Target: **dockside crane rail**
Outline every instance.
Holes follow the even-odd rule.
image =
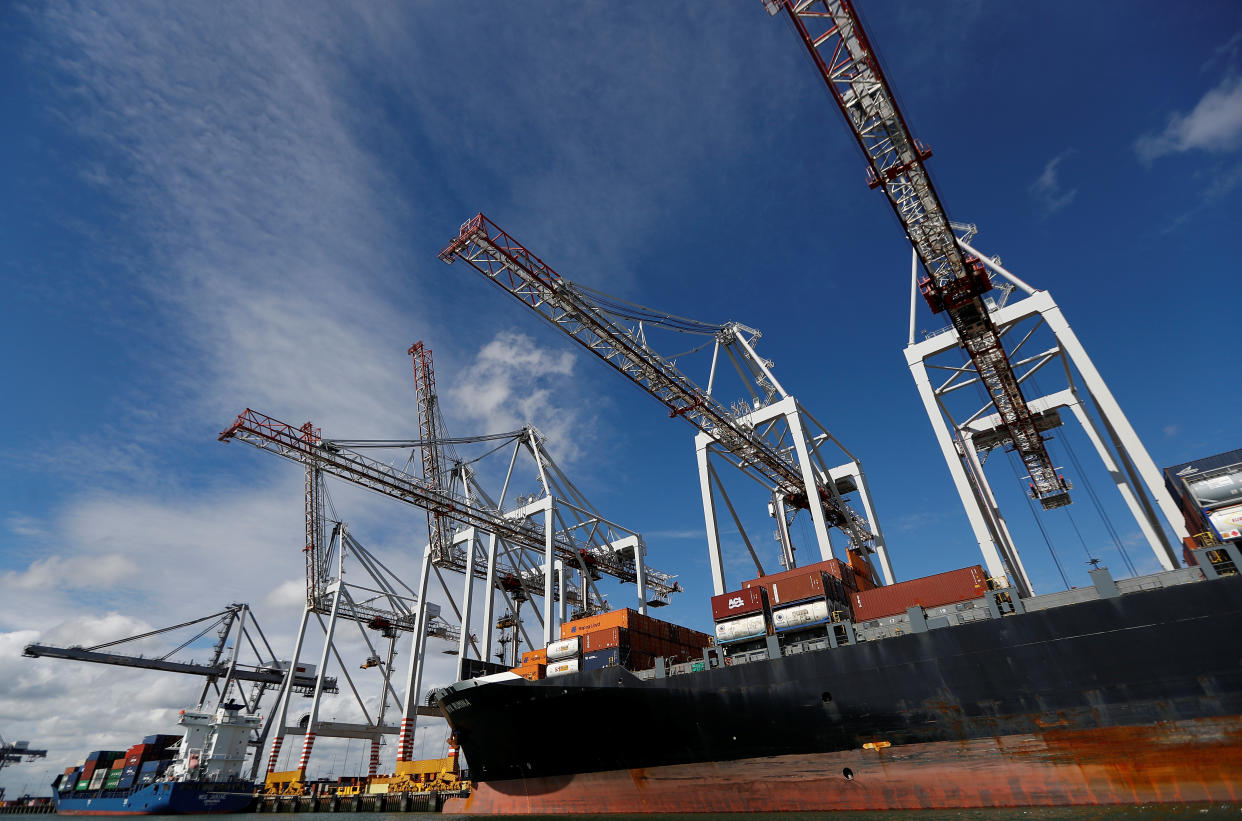
[[[933,152],[912,136],[855,9],[849,0],[762,0],[772,16],[785,12],[836,102],[868,162],[869,186],[882,188],[916,252],[926,275],[918,285],[932,313],[946,312],[999,415],[1005,429],[1030,476],[1032,494],[1046,510],[1070,504],[1069,484],[1057,473],[989,311],[982,297],[993,287],[983,261],[955,233],[924,164]]]
[[[309,423],[296,427],[247,408],[219,437],[220,441],[238,440],[302,464],[309,464],[328,474],[435,513],[446,519],[477,528],[521,547],[543,552],[545,542],[544,533],[529,522],[507,517],[502,512],[471,505],[403,470],[323,439],[320,430]],[[636,564],[606,550],[590,550],[593,567],[600,573],[628,583],[637,582]],[[654,595],[665,597],[682,589],[672,575],[645,567],[647,589]],[[574,566],[581,560],[580,547],[572,535],[561,531],[554,535],[553,544],[557,557]]]
[[[680,417],[723,446],[719,454],[745,473],[771,487],[795,504],[808,505],[807,475],[791,457],[789,446],[766,439],[762,426],[745,423],[746,415],[786,394],[766,363],[754,353],[753,344],[761,333],[739,323],[710,324],[640,307],[565,279],[482,213],[463,223],[456,238],[438,255],[446,264],[461,259],[668,407],[670,417]],[[748,367],[754,386],[750,407],[728,408],[712,395],[716,358],[705,390],[647,343],[647,326],[712,337],[740,369]],[[825,471],[814,477],[827,524],[843,532],[855,548],[871,547],[875,538],[868,520],[850,508]],[[736,358],[731,348],[734,344],[744,355]]]

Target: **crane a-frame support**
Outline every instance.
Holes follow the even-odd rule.
[[[1024,320],[1038,319],[1054,335],[1055,348],[1029,357],[1028,370],[1019,377],[1023,381],[1046,363],[1061,360],[1070,386],[1064,390],[1028,401],[1036,418],[1048,418],[1060,408],[1068,408],[1078,420],[1161,567],[1167,571],[1179,566],[1176,549],[1167,537],[1159,519],[1157,507],[1179,540],[1190,537],[1179,510],[1164,490],[1162,476],[1122,410],[1049,292],[1035,290],[983,255],[983,263],[1030,294],[1024,298],[992,310],[992,320],[1004,335]],[[943,396],[972,382],[955,377],[940,386],[933,386],[928,371],[928,360],[961,346],[956,331],[951,328],[917,343],[912,338],[904,353],[990,575],[1008,576],[1022,595],[1031,595],[1031,584],[985,476],[977,452],[997,445],[997,430],[1004,429],[997,414],[977,414],[962,422],[954,421],[943,404]],[[1072,375],[1076,371],[1088,400],[1102,424],[1096,424]]]

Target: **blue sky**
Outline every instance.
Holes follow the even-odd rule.
[[[295,466],[214,437],[247,405],[339,437],[414,436],[416,423],[407,346],[421,338],[434,350],[444,411],[457,436],[537,424],[571,477],[607,516],[646,535],[652,564],[680,575],[687,592],[665,613],[696,628],[708,627],[706,556],[690,428],[465,268],[435,259],[461,222],[481,209],[567,277],[637,302],[707,321],[737,320],[765,331],[760,349],[790,391],[864,461],[901,579],[978,562],[972,539],[902,357],[907,321],[909,249],[881,193],[867,189],[862,158],[791,30],[755,2],[728,4],[507,4],[462,8],[424,4],[129,5],[105,8],[58,3],[9,6],[0,23],[5,193],[0,199],[4,403],[0,508],[0,681],[0,734],[42,742],[62,761],[164,729],[195,690],[188,683],[18,658],[32,640],[86,644],[251,601],[274,639],[288,643],[296,624],[301,567],[301,474]],[[1235,2],[1199,2],[1172,13],[1158,3],[875,3],[861,10],[914,133],[935,150],[929,165],[951,217],[980,226],[976,246],[1056,298],[1159,466],[1238,447],[1236,234],[1242,219],[1242,10]],[[333,493],[364,542],[405,558],[425,536],[422,515],[343,488]],[[1096,511],[1084,503],[1045,522],[1072,584],[1084,584],[1087,552],[1119,565]],[[1040,590],[1064,586],[1034,522],[1004,469],[991,474]],[[1117,509],[1111,516],[1134,560],[1151,560]],[[4,774],[5,786],[46,783],[27,765]],[[1089,449],[1069,430],[1053,444],[1056,459],[1067,441],[1085,464]]]

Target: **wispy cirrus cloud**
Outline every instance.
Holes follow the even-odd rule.
[[[1070,149],[1054,157],[1047,162],[1041,174],[1029,187],[1029,192],[1039,205],[1046,216],[1056,212],[1071,204],[1077,194],[1077,188],[1067,188],[1060,179],[1060,165],[1065,159],[1073,154],[1074,150]]]
[[[1172,112],[1165,127],[1161,132],[1144,134],[1135,141],[1134,148],[1140,160],[1148,164],[1163,156],[1194,151],[1213,153],[1227,153],[1242,147],[1242,76],[1227,76],[1217,85],[1204,94],[1189,113]]]

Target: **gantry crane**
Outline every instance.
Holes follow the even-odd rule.
[[[7,742],[0,735],[0,772],[8,765],[19,763],[23,761],[31,762],[38,758],[47,758],[47,750],[31,748],[28,741]],[[4,798],[4,788],[0,786],[0,799]]]
[[[1031,494],[1048,510],[1070,504],[1068,483],[1056,471],[1030,407],[983,298],[993,287],[983,261],[957,239],[925,165],[932,151],[913,137],[850,0],[763,0],[772,16],[785,10],[868,161],[869,186],[882,188],[915,250],[925,272],[919,288],[933,313],[946,313],[998,413],[1004,429],[1029,474]]]
[[[656,597],[665,598],[681,589],[671,575],[644,566],[641,548],[626,552],[621,545],[599,545],[583,548],[594,536],[584,537],[576,525],[557,530],[552,505],[537,504],[529,510],[522,508],[507,513],[477,505],[391,465],[369,458],[351,447],[421,445],[421,442],[356,442],[326,440],[310,422],[298,428],[247,408],[219,437],[221,441],[239,440],[315,469],[324,475],[332,475],[439,515],[441,524],[450,520],[494,536],[521,549],[539,551],[544,555],[545,643],[552,641],[552,601],[559,595],[554,584],[555,562],[582,568],[587,577],[596,574],[609,576],[650,591]],[[419,603],[398,744],[398,767],[412,759],[414,727],[419,706],[418,691],[422,667],[420,660],[425,633],[427,572],[433,567],[430,541],[425,551],[419,584],[413,600]],[[544,526],[541,530],[526,520],[535,512],[544,513]],[[467,563],[464,569],[470,579],[478,572]],[[612,525],[597,519],[594,531]],[[304,773],[305,761],[296,772]],[[310,747],[304,744],[304,758]]]
[[[772,488],[777,505],[810,508],[823,558],[832,557],[826,530],[834,527],[846,535],[851,547],[870,552],[877,546],[871,523],[848,506],[830,470],[816,468],[799,429],[789,438],[769,436],[774,413],[754,415],[778,395],[790,401],[791,427],[801,424],[793,414],[792,397],[787,397],[764,360],[756,355],[751,344],[759,333],[736,322],[712,325],[644,309],[566,280],[481,212],[460,227],[458,235],[438,256],[447,263],[462,260],[663,403],[672,417],[681,417],[699,430],[702,438],[721,444],[723,454],[736,466]],[[679,331],[713,336],[731,358],[733,345],[742,352],[753,379],[767,397],[756,396],[751,408],[728,408],[712,395],[716,359],[705,390],[646,343],[647,326],[668,325]],[[725,592],[717,545],[712,548],[714,586],[717,593]],[[714,528],[707,478],[701,467],[708,529]],[[881,552],[886,578],[893,581],[886,556]]]

